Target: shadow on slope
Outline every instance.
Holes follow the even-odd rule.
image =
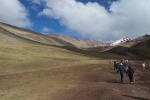
[[[112,53],[120,55],[128,56],[135,57],[138,59],[142,59],[140,58],[144,59],[142,58],[146,59],[150,59],[150,39],[144,41],[142,41],[129,48],[127,47],[121,46],[117,46],[105,52],[107,52]]]
[[[126,95],[122,95],[126,97],[127,97],[138,100],[150,100],[150,99],[139,97],[132,96]]]
[[[78,53],[88,56],[93,57],[107,59],[121,59],[125,57],[124,55],[120,55],[107,52],[99,52],[98,50],[90,49],[81,49],[73,47],[63,46],[65,47],[60,47],[71,51]]]
[[[143,58],[150,59],[150,39],[149,39],[145,41],[143,41],[133,46],[127,50],[127,51],[136,55]]]
[[[128,48],[126,47],[121,46],[117,46],[113,48],[107,51],[107,52],[116,54],[121,55],[127,56],[128,55],[126,51],[127,51]]]

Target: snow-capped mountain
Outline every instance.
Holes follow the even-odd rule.
[[[110,46],[113,46],[121,44],[126,42],[131,41],[131,39],[126,37],[127,38],[123,38],[115,41],[110,44]]]

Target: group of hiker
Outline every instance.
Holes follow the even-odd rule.
[[[114,70],[118,72],[116,73],[120,73],[121,81],[124,85],[125,84],[125,80],[126,74],[127,74],[129,78],[130,84],[133,84],[134,80],[134,71],[132,67],[132,66],[129,65],[129,61],[127,60],[122,59],[119,63],[119,61],[114,61]],[[127,69],[127,67],[128,67],[128,68]]]
[[[130,84],[133,84],[135,81],[134,75],[134,71],[132,67],[129,63],[129,60],[125,60],[123,59],[120,61],[114,61],[114,70],[118,73],[120,73],[121,81],[124,85],[125,83],[125,78],[126,74],[127,74],[129,78]],[[150,67],[149,65],[149,61],[148,60],[142,63],[142,69],[145,70],[145,67]]]

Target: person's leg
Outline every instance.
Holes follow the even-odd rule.
[[[132,82],[132,78],[130,74],[129,76],[129,82],[131,83]]]
[[[133,75],[130,76],[131,80],[131,84],[133,84]]]
[[[116,66],[114,64],[114,70],[116,70]]]
[[[123,74],[123,78],[122,79],[123,83],[125,83],[125,74]]]
[[[123,83],[123,76],[124,75],[120,74],[121,79],[121,83]]]
[[[121,81],[124,85],[125,81],[125,74],[120,74],[121,76]]]
[[[133,84],[133,75],[129,75],[129,78],[130,84]]]

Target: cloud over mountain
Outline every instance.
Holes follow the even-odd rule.
[[[32,24],[29,18],[28,17],[28,13],[25,7],[21,4],[19,0],[10,0],[12,1],[8,0],[1,0],[0,3],[0,22],[2,22],[6,23],[20,27],[30,27]]]
[[[44,15],[50,17],[48,18],[53,18],[59,20],[60,24],[65,26],[72,30],[77,32],[88,37],[105,41],[109,41],[125,37],[131,37],[131,38],[145,34],[149,34],[150,32],[150,22],[149,17],[150,19],[150,12],[149,14],[150,8],[150,0],[120,0],[115,2],[111,2],[109,11],[107,10],[102,6],[99,4],[95,2],[96,3],[89,2],[85,4],[74,0],[36,0],[37,3],[45,2],[45,8],[38,14],[40,15]]]
[[[149,17],[150,19],[150,12],[149,14],[150,8],[150,0],[119,0],[110,2],[111,0],[109,2],[109,7],[103,6],[96,2],[90,2],[84,3],[80,2],[77,0],[26,0],[26,2],[33,2],[35,9],[36,7],[41,8],[34,12],[33,11],[29,13],[26,8],[27,6],[25,2],[23,6],[23,3],[21,1],[17,0],[5,0],[1,0],[0,7],[0,22],[2,22],[21,27],[28,27],[32,26],[32,24],[31,19],[34,23],[34,20],[37,26],[39,24],[37,20],[42,19],[42,16],[46,16],[50,18],[50,20],[54,19],[58,21],[62,25],[71,30],[71,32],[80,34],[80,36],[98,40],[103,41],[111,41],[126,37],[135,38],[133,37],[141,36],[145,34],[150,34],[150,22]],[[50,27],[50,26],[43,25],[37,27],[39,28],[46,26],[46,27]],[[53,23],[49,22],[46,18],[46,23],[52,24]],[[38,14],[36,15],[32,16],[34,15],[32,14]],[[30,10],[32,9],[27,9]],[[31,16],[28,15],[30,14]],[[36,16],[39,15],[38,17]]]

